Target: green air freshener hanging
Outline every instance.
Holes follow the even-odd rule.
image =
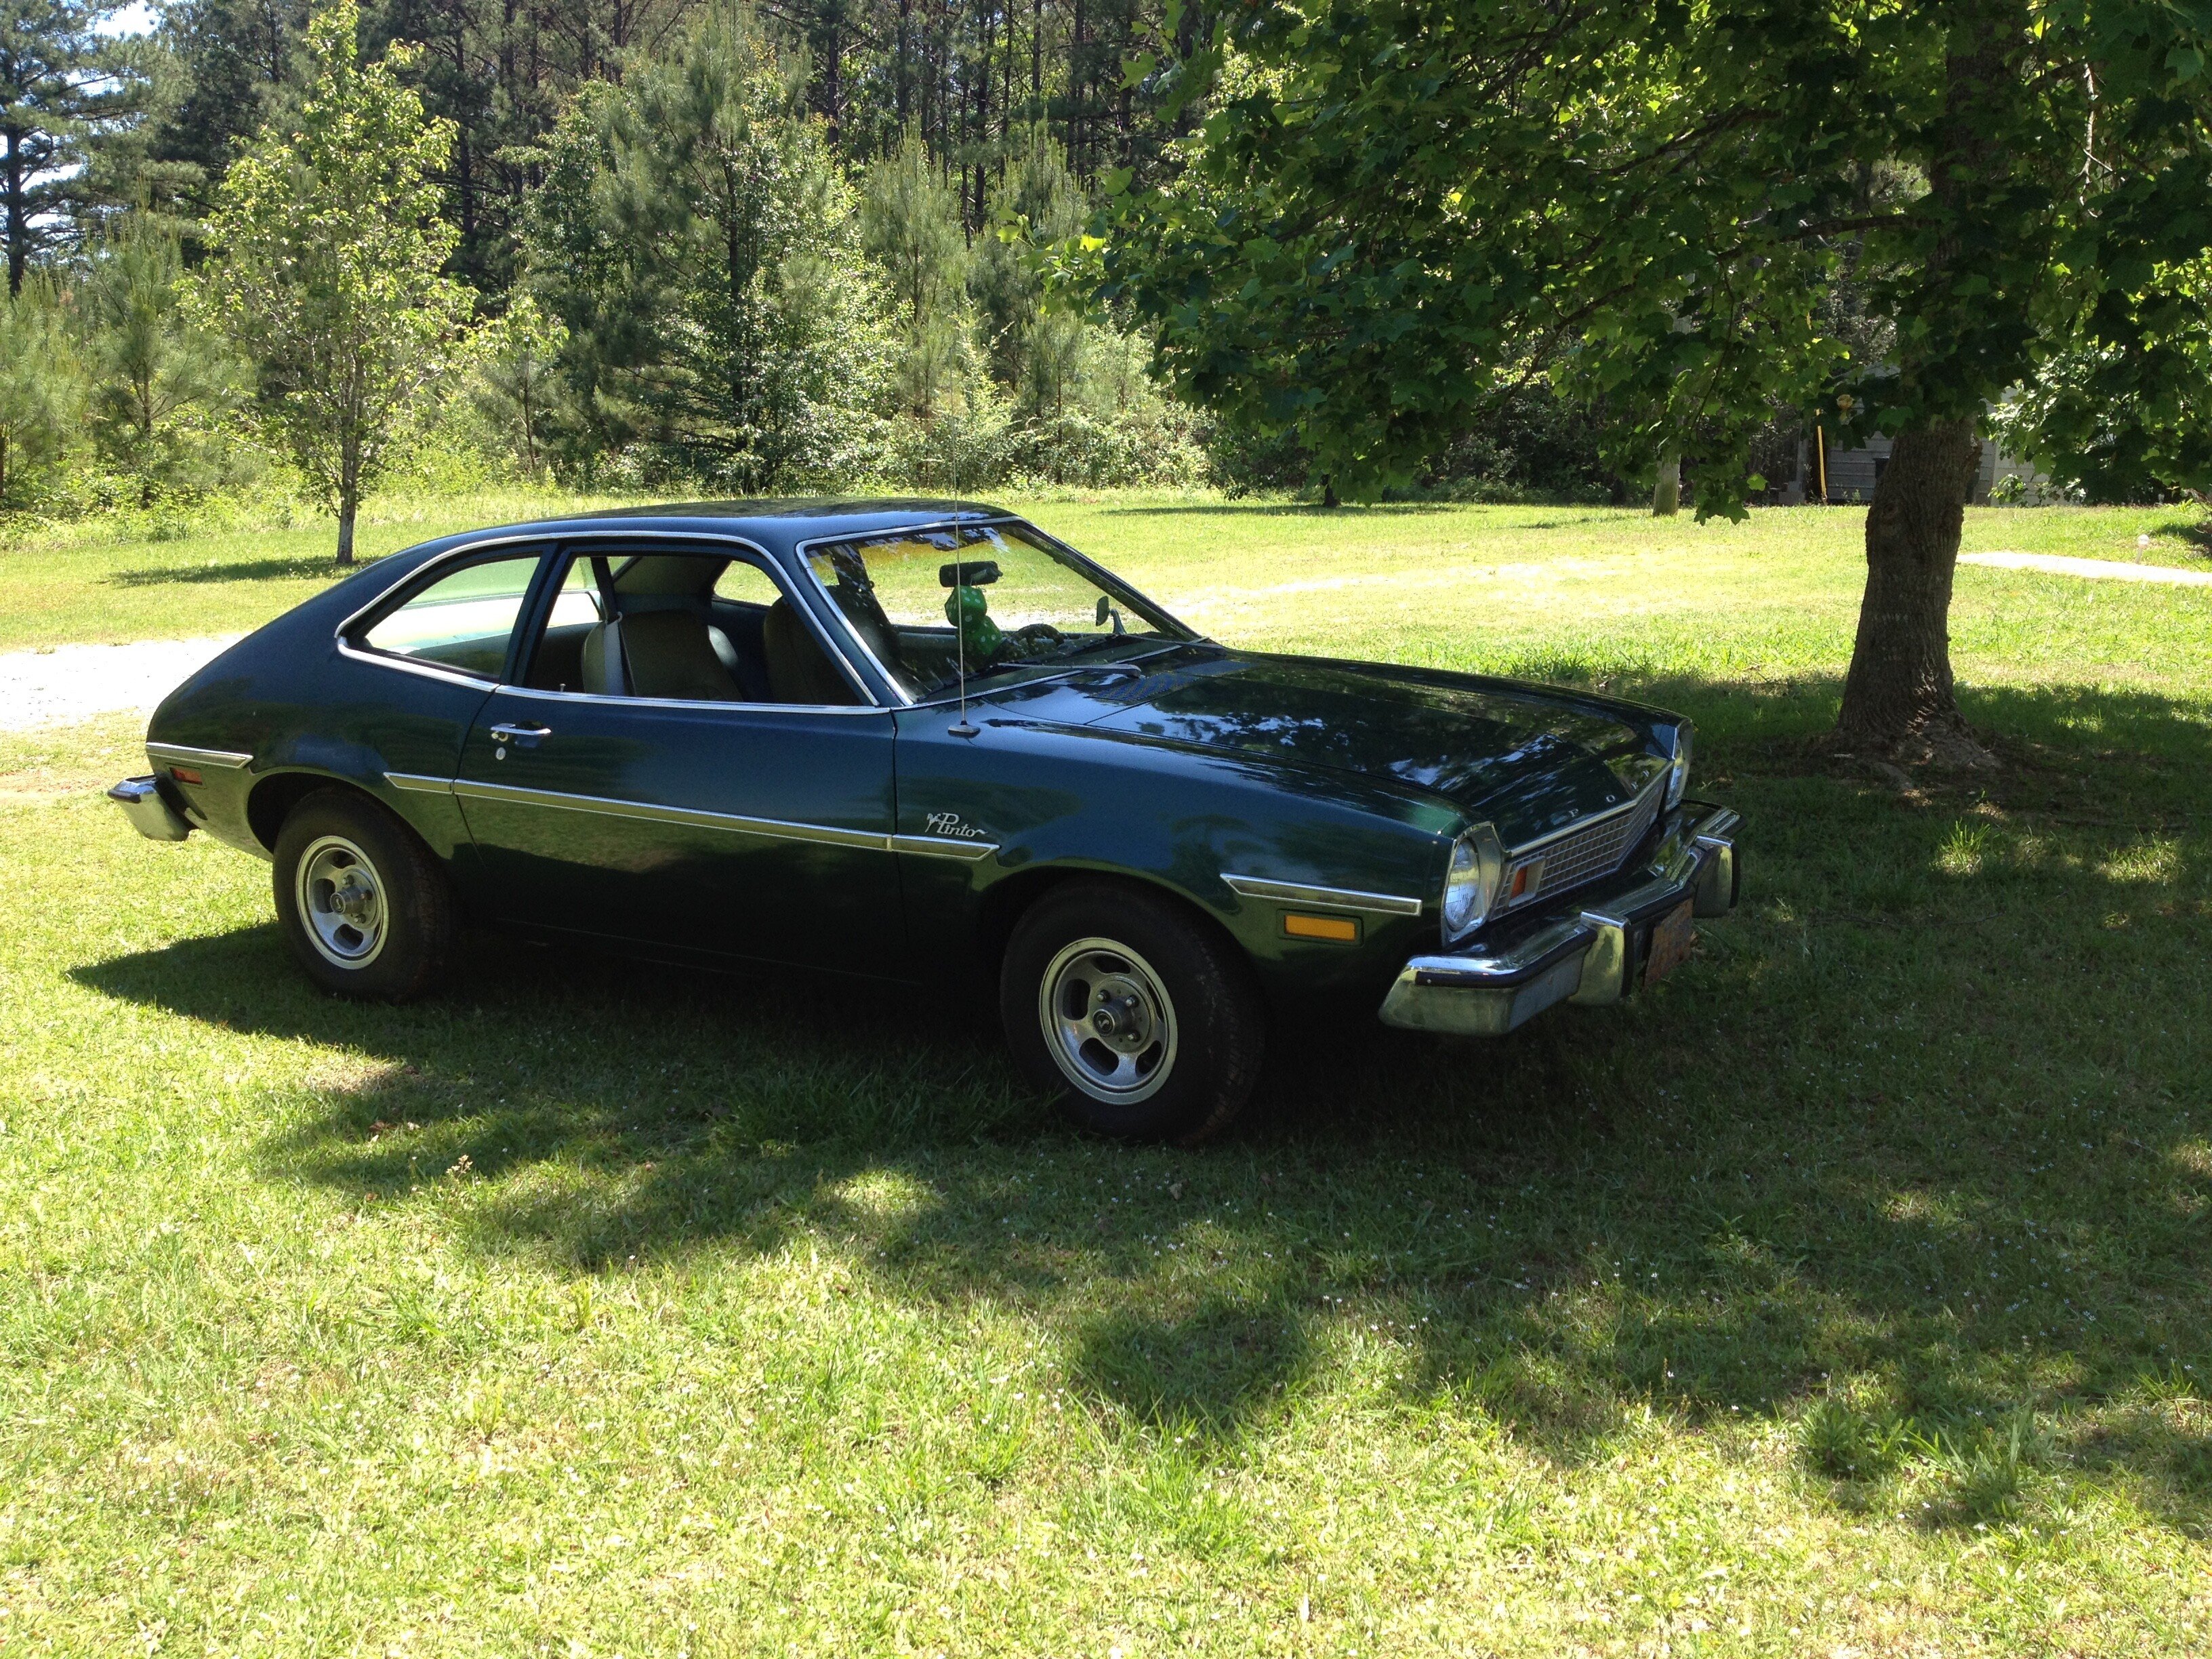
[[[958,632],[967,659],[971,665],[988,663],[1003,646],[1003,633],[988,614],[987,596],[979,586],[960,586],[953,588],[944,608],[948,620]]]

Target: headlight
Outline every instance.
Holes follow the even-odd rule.
[[[1479,823],[1462,834],[1454,844],[1443,891],[1442,908],[1443,936],[1453,939],[1482,921],[1489,913],[1502,877],[1504,858],[1503,846],[1492,825]]]
[[[1669,770],[1665,803],[1670,808],[1680,804],[1685,794],[1692,755],[1694,729],[1689,722],[1684,720],[1673,728]]]

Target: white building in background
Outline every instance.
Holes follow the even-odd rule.
[[[1875,485],[1887,463],[1892,447],[1891,439],[1877,434],[1862,447],[1817,449],[1817,438],[1799,443],[1796,477],[1782,488],[1779,499],[1784,506],[1820,501],[1822,464],[1825,460],[1826,498],[1829,504],[1863,503],[1872,501]],[[1969,504],[1987,505],[1996,485],[2008,477],[2020,477],[2031,486],[2048,482],[2028,464],[2002,455],[1995,441],[1984,439],[1976,477],[1967,495]]]

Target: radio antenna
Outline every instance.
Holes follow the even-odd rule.
[[[964,591],[963,565],[956,532],[955,559],[953,562],[954,585],[952,598],[959,702],[958,721],[949,729],[949,734],[966,738],[978,736],[978,730],[968,719],[965,703],[964,643],[966,608],[963,601]]]

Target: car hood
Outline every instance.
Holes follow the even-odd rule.
[[[1138,673],[1091,676],[1065,688],[1054,718],[1262,759],[1386,779],[1443,797],[1471,815],[1494,822],[1507,846],[1520,845],[1630,799],[1666,768],[1653,743],[1653,726],[1664,716],[1516,683],[1364,664],[1194,651],[1139,665]],[[1069,704],[1097,706],[1088,717]]]

